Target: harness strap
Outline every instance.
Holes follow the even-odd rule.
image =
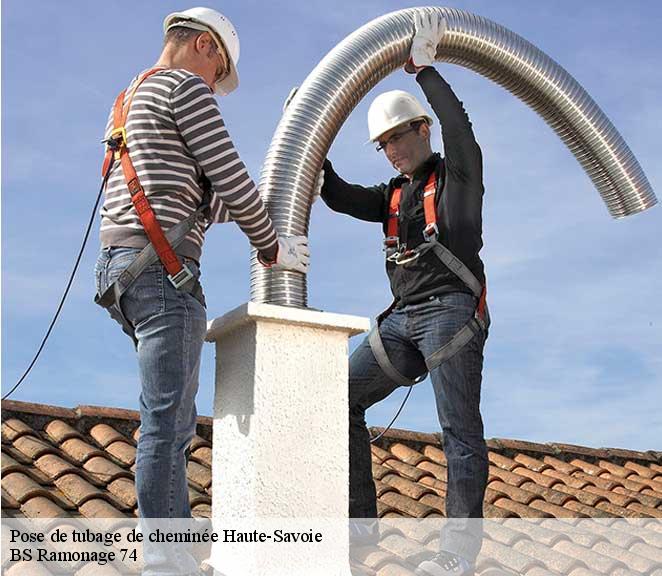
[[[109,154],[112,150],[115,159],[120,161],[123,173],[134,207],[149,240],[168,273],[168,277],[175,288],[179,288],[191,279],[192,275],[188,268],[181,263],[165,234],[149,202],[130,157],[127,146],[126,123],[131,105],[137,90],[144,80],[163,68],[152,68],[137,79],[124,105],[126,90],[121,92],[116,99],[113,110],[113,129],[106,158],[105,165]]]
[[[122,296],[146,268],[156,262],[159,258],[152,244],[148,244],[131,262],[112,284],[102,294],[95,297],[95,302],[105,308],[119,303]],[[166,237],[173,247],[177,247],[185,238],[193,227],[198,216],[207,208],[206,204],[201,206],[193,213],[168,230]],[[199,281],[193,278],[179,288],[181,291],[190,293],[204,304],[200,298],[202,291]]]
[[[378,364],[387,377],[396,383],[402,386],[412,386],[418,382],[418,379],[409,379],[400,373],[391,362],[385,349],[379,331],[379,326],[377,322],[368,335],[369,345]]]
[[[442,347],[428,356],[425,360],[428,371],[437,367],[455,355],[477,334],[488,329],[490,321],[486,300],[487,289],[460,259],[438,240],[439,232],[436,219],[436,180],[434,170],[430,175],[424,188],[423,201],[426,225],[423,234],[425,242],[415,249],[400,252],[399,222],[402,187],[395,189],[391,195],[387,225],[387,235],[384,242],[387,258],[401,265],[417,258],[430,251],[467,286],[478,300],[477,308],[473,317]],[[388,315],[394,306],[395,302],[379,316],[376,325],[369,335],[369,344],[380,367],[389,378],[400,385],[410,386],[423,379],[425,375],[414,381],[402,376],[389,360],[379,333],[379,325],[382,319]]]

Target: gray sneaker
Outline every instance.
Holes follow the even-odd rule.
[[[417,576],[473,576],[475,571],[474,566],[465,559],[450,552],[441,551],[431,559],[422,562],[416,570]]]

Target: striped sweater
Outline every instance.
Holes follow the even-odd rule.
[[[179,255],[199,261],[206,228],[213,223],[236,222],[256,249],[269,259],[273,259],[277,245],[277,235],[256,187],[239,157],[228,134],[217,104],[210,89],[199,75],[180,69],[167,69],[148,77],[136,91],[126,123],[128,149],[141,183],[160,224],[165,231],[195,211],[204,199],[199,177],[204,173],[213,186],[209,213],[199,218],[196,225],[176,250]],[[100,236],[102,247],[115,246],[143,248],[148,241],[127,189],[120,163],[113,166],[106,188],[101,215]],[[106,139],[111,134],[113,115],[112,109],[106,130]]]

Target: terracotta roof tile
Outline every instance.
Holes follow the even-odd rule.
[[[419,482],[424,485],[429,487],[437,493],[438,495],[445,496],[447,492],[447,483],[438,479],[427,476],[422,478]]]
[[[422,477],[431,475],[431,473],[394,459],[391,459],[385,462],[386,466],[395,470],[404,477],[418,482]]]
[[[571,511],[570,509],[553,504],[541,499],[539,499],[531,502],[529,506],[532,508],[546,513],[553,517],[559,518],[568,517],[574,517],[581,516],[586,517],[589,515],[585,515],[577,511]]]
[[[633,498],[637,501],[646,506],[653,508],[659,507],[662,503],[662,498],[649,495],[643,492],[635,492],[619,486],[614,488],[613,492],[624,495],[629,496]]]
[[[603,478],[594,476],[583,472],[577,472],[572,475],[579,479],[584,480],[588,482],[593,485],[603,489],[609,491],[613,490],[615,486],[624,486],[623,482],[626,480],[622,479],[616,482]]]
[[[65,422],[59,419],[51,420],[44,428],[44,432],[56,443],[59,444],[70,438],[83,438],[83,435],[77,430]]]
[[[384,466],[377,464],[373,462],[372,465],[372,474],[374,479],[381,480],[388,474],[392,474],[393,470]]]
[[[624,549],[610,542],[599,542],[593,548],[594,551],[599,553],[625,563],[627,567],[641,573],[648,573],[657,567],[661,567],[659,563],[654,562],[653,560]]]
[[[190,505],[191,507],[196,506],[199,504],[211,504],[211,499],[208,495],[198,491],[193,488],[189,485],[188,490]]]
[[[540,473],[553,467],[550,464],[540,460],[531,457],[524,454],[517,454],[514,458],[515,461],[534,471]]]
[[[444,482],[447,482],[447,468],[439,465],[432,462],[426,461],[422,461],[416,467],[427,472],[431,473],[436,478]]]
[[[495,501],[493,505],[499,508],[511,511],[521,518],[538,518],[551,517],[551,514],[538,510],[526,505],[514,501],[507,498],[500,498]]]
[[[378,546],[405,562],[416,566],[424,560],[431,558],[434,554],[433,552],[412,539],[405,538],[400,533],[394,533],[382,537]]]
[[[578,470],[578,467],[574,465],[564,461],[558,458],[546,455],[543,459],[543,462],[550,465],[555,469],[568,475],[570,475],[574,472]]]
[[[210,486],[212,482],[212,476],[211,469],[194,461],[189,461],[187,468],[187,474],[190,480],[194,481],[197,484],[204,490]]]
[[[623,563],[608,557],[606,557],[590,549],[583,547],[576,543],[568,541],[562,541],[553,546],[554,550],[580,560],[587,566],[595,569],[604,574],[610,574],[617,568],[623,568],[627,567]]]
[[[105,457],[95,456],[86,461],[83,467],[91,476],[104,483],[109,483],[119,477],[125,477],[129,478],[133,477],[132,474],[125,469],[119,466]]]
[[[49,491],[28,476],[21,472],[13,472],[2,477],[2,485],[9,495],[11,496],[21,504],[36,496],[49,496]]]
[[[57,449],[51,444],[33,435],[24,435],[14,441],[14,447],[16,448],[26,456],[33,460],[45,454],[50,453],[57,454]]]
[[[123,463],[131,466],[135,461],[136,448],[123,441],[115,441],[106,447],[106,451]]]
[[[598,465],[602,468],[606,470],[615,476],[622,478],[626,478],[634,474],[636,475],[636,472],[632,470],[616,464],[612,462],[604,460],[598,461]]]
[[[19,463],[7,454],[3,452],[2,455],[2,475],[14,472],[21,472],[34,480],[40,484],[49,484],[49,478],[39,470],[32,466]]]
[[[627,548],[633,553],[644,557],[659,563],[662,563],[662,553],[659,547],[655,547],[645,543],[641,542],[637,542],[629,546],[621,546]]]
[[[485,495],[484,502],[491,504],[497,499],[504,497],[504,492],[499,492],[490,488],[489,483],[485,491]]]
[[[653,463],[649,465],[649,467],[650,469],[655,472],[659,475],[662,475],[662,465],[654,463]]]
[[[565,493],[574,497],[580,502],[589,506],[595,506],[596,503],[602,501],[608,501],[608,498],[601,494],[597,494],[586,490],[582,490],[569,486],[561,484],[557,484],[553,489],[559,492]]]
[[[131,442],[127,437],[116,429],[109,425],[104,423],[100,423],[95,425],[90,429],[89,434],[102,448],[106,448],[110,444],[116,441],[123,441],[130,445]]]
[[[78,471],[77,467],[56,454],[48,453],[34,460],[35,466],[47,476],[52,481],[58,478],[64,474]]]
[[[514,512],[503,508],[497,507],[492,504],[488,503],[484,503],[483,508],[485,517],[492,518],[502,519],[511,518],[518,518],[518,515]]]
[[[628,478],[623,478],[612,474],[607,472],[600,476],[605,480],[613,482],[618,485],[620,485],[628,489],[635,492],[639,492],[647,488],[647,485],[644,483],[636,480],[641,477],[636,476]]]
[[[631,503],[636,501],[635,499],[612,491],[602,489],[595,486],[587,486],[583,491],[604,497],[607,500],[619,506],[626,507]]]
[[[419,501],[423,504],[432,508],[444,514],[446,510],[446,500],[444,497],[434,494],[426,494],[421,497]]]
[[[76,473],[73,473],[64,475],[55,481],[56,486],[79,508],[87,501],[91,499],[107,499],[112,504],[119,508],[125,508],[127,507],[109,495],[110,494],[99,489],[88,482]]]
[[[419,500],[424,494],[431,494],[434,492],[429,488],[417,483],[413,482],[395,474],[391,474],[383,477],[383,482],[397,489],[400,493],[416,500]]]
[[[523,476],[534,481],[534,482],[547,488],[551,488],[562,481],[552,476],[545,475],[520,466],[513,471],[517,475]]]
[[[28,517],[33,518],[47,518],[66,517],[71,515],[68,512],[54,502],[51,498],[43,496],[37,496],[28,499],[23,505],[22,508],[23,513]]]
[[[36,435],[36,432],[28,425],[19,419],[11,418],[2,422],[2,440],[8,442],[12,442],[26,434]]]
[[[510,547],[516,542],[523,539],[530,539],[529,536],[509,526],[507,523],[501,524],[494,522],[484,522],[484,531],[486,536],[493,540]]]
[[[199,435],[195,434],[192,440],[190,445],[190,449],[192,452],[196,450],[201,447],[207,447],[211,448],[211,443],[206,440]]]
[[[580,490],[584,487],[589,484],[588,481],[577,478],[566,474],[558,470],[554,469],[547,469],[542,474],[561,480],[566,485]]]
[[[12,496],[3,489],[1,491],[2,510],[9,509],[20,509],[20,503]]]
[[[602,501],[595,505],[595,508],[605,511],[617,517],[635,518],[642,516],[631,510],[622,507],[610,502]]]
[[[371,444],[371,454],[374,460],[379,463],[382,463],[387,460],[393,458],[392,454],[386,450],[385,450],[374,444]]]
[[[62,450],[70,457],[80,464],[84,464],[86,461],[95,456],[105,456],[104,452],[93,446],[87,442],[79,438],[72,438],[64,441],[61,445]]]
[[[489,477],[488,481],[492,481],[494,479],[499,479],[508,484],[510,484],[518,487],[529,479],[521,475],[510,472],[506,470],[503,470],[495,466],[489,466]]]
[[[392,492],[397,491],[394,487],[380,480],[374,480],[377,499],[387,492]],[[393,474],[389,476],[394,476]]]
[[[546,488],[533,482],[527,482],[521,485],[521,489],[534,494],[538,497],[542,497],[546,501],[555,505],[562,506],[570,500],[574,499],[574,496],[565,492],[559,491],[555,489]]]
[[[527,505],[533,500],[540,497],[537,495],[522,489],[505,483],[499,480],[488,483],[489,488],[494,491],[500,493],[502,498],[504,495],[517,502]]]
[[[507,471],[512,471],[520,465],[512,459],[497,453],[489,452],[488,455],[489,461],[496,466]]]
[[[564,508],[566,508],[577,513],[579,515],[584,515],[591,518],[607,518],[616,517],[616,515],[610,513],[603,510],[598,509],[576,501],[570,501],[564,504]]]
[[[537,541],[525,540],[520,540],[513,545],[515,550],[541,561],[549,568],[560,574],[566,574],[575,569],[583,566],[583,563],[576,559],[551,548],[550,546]]]
[[[627,478],[623,483],[625,487],[639,492],[640,489],[634,485],[635,483],[639,485],[643,485],[647,486],[651,488],[662,496],[662,482],[656,479],[651,479],[643,477],[638,475],[634,475]],[[633,484],[631,488],[628,483],[632,482]]]
[[[204,503],[199,503],[192,507],[192,516],[197,517],[212,518],[212,509],[210,504]]]
[[[382,502],[387,506],[391,507],[413,517],[423,518],[429,515],[434,509],[404,495],[394,492],[385,493],[380,500]]]
[[[389,448],[390,452],[400,460],[412,466],[416,466],[420,463],[427,460],[425,456],[419,452],[401,443],[394,443]]]
[[[633,503],[628,505],[627,508],[642,516],[648,516],[656,518],[662,518],[662,510],[646,506],[638,502]]]
[[[392,561],[392,555],[383,550],[374,546],[365,546],[361,547],[352,548],[352,557],[360,561],[362,566],[366,566],[373,570],[379,569],[379,568]]]
[[[207,447],[200,447],[191,451],[191,458],[201,464],[211,467],[212,463],[212,449]]]
[[[423,454],[428,458],[434,462],[442,466],[447,466],[447,460],[444,452],[436,446],[428,445],[423,450]]]
[[[111,493],[127,507],[132,508],[137,505],[137,496],[134,481],[124,477],[122,477],[110,482],[107,487],[109,492]]]
[[[534,567],[543,567],[542,563],[538,560],[528,555],[522,553],[510,547],[494,541],[488,540],[484,540],[482,549],[482,553],[491,558],[497,561],[502,565],[520,574],[524,574]]]
[[[576,458],[569,463],[584,471],[583,472],[592,476],[599,476],[605,472],[605,470],[596,465],[590,463],[578,458]]]
[[[125,514],[109,503],[107,500],[98,498],[92,498],[81,504],[79,508],[81,512],[85,517],[92,518],[121,518],[132,515],[131,513]]]

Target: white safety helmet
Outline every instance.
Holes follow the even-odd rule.
[[[229,62],[229,74],[215,84],[215,92],[221,95],[226,95],[236,89],[239,83],[237,69],[240,51],[238,35],[232,23],[222,14],[212,9],[203,7],[196,7],[180,12],[176,12],[167,16],[164,21],[164,30],[166,34],[171,27],[179,26],[209,32],[218,44],[225,49]]]
[[[375,98],[368,111],[369,140],[375,142],[386,132],[398,126],[409,123],[417,119],[424,119],[430,126],[433,121],[416,97],[402,90],[393,90],[381,94]]]

